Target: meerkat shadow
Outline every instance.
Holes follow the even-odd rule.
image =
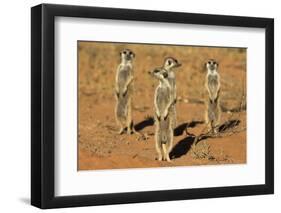
[[[174,136],[178,136],[182,135],[187,128],[193,128],[197,126],[199,124],[201,124],[205,122],[203,121],[191,121],[190,123],[186,122],[187,123],[183,123],[177,126],[174,130]]]
[[[136,124],[134,127],[136,131],[140,131],[149,126],[153,126],[154,124],[154,118],[152,117],[146,117],[148,118],[144,118],[146,119]]]
[[[188,136],[178,142],[172,149],[170,153],[170,158],[173,159],[178,158],[182,156],[187,154],[195,140],[195,137],[193,136]]]
[[[246,111],[247,107],[246,104],[244,104],[241,106],[233,108],[230,109],[225,106],[222,104],[221,103],[221,108],[222,112],[229,112],[236,113],[244,111]]]
[[[235,120],[231,120],[227,121],[218,127],[218,131],[221,132],[226,132],[224,131],[229,130],[239,125],[241,121],[237,119],[233,119]]]

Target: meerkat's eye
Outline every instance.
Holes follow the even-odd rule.
[[[159,73],[161,71],[157,69],[153,71],[155,72],[153,73]]]
[[[168,65],[171,65],[172,64],[171,60],[168,60]]]
[[[164,72],[163,75],[164,78],[167,78],[168,77],[168,73],[166,72]]]
[[[123,50],[123,54],[126,54],[128,52],[124,51]]]
[[[179,64],[178,63],[178,62],[175,58],[175,63]]]
[[[209,64],[211,64],[211,61],[206,62]]]

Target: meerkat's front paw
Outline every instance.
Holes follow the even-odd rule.
[[[127,93],[127,89],[123,91],[122,96],[125,97]]]
[[[156,117],[156,118],[159,122],[161,119],[161,115],[159,113],[155,113]]]
[[[163,119],[166,120],[168,116],[168,110],[165,110]]]

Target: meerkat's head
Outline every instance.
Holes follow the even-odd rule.
[[[206,66],[207,70],[212,71],[217,71],[218,69],[219,64],[213,59],[211,59],[207,61]]]
[[[157,68],[152,71],[148,72],[150,75],[161,81],[162,80],[167,79],[168,77],[168,71],[164,69],[160,68]]]
[[[181,65],[178,60],[172,57],[167,57],[164,62],[164,68],[168,70],[170,70],[177,67],[180,67]]]
[[[132,51],[128,49],[124,49],[124,50],[120,52],[121,60],[123,62],[127,62],[132,61],[135,57],[135,55]]]

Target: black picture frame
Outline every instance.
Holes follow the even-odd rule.
[[[207,198],[269,194],[274,193],[274,19],[266,18],[231,16],[186,13],[155,11],[105,8],[99,7],[73,6],[46,4],[42,4],[31,8],[31,204],[43,209],[52,208],[114,204],[148,202],[190,199]],[[153,191],[122,193],[64,196],[56,197],[54,194],[55,184],[54,180],[55,176],[54,165],[55,112],[54,57],[54,21],[57,16],[69,17],[92,18],[119,20],[125,20],[174,23],[243,27],[258,28],[264,28],[266,33],[265,64],[266,105],[265,152],[265,184],[258,185],[236,186],[232,186],[209,188],[168,190],[160,191]]]

